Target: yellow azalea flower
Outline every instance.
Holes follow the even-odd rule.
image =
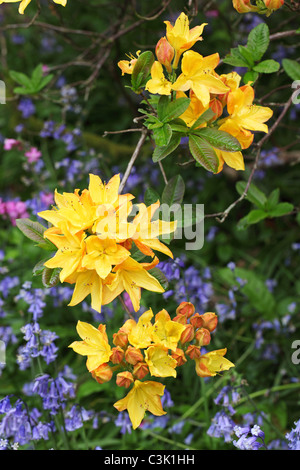
[[[90,229],[96,220],[96,207],[93,203],[88,190],[84,190],[80,196],[78,189],[73,193],[65,193],[61,194],[56,191],[54,197],[57,208],[40,212],[38,215],[46,220],[56,227],[59,227],[67,221],[70,225],[70,231],[74,234],[82,230]]]
[[[148,256],[154,257],[154,250],[161,252],[173,258],[173,255],[169,248],[162,243],[158,238],[161,235],[173,233],[176,230],[177,222],[168,222],[157,219],[157,220],[151,222],[151,220],[159,207],[160,207],[160,201],[147,207],[144,203],[137,205],[139,211],[133,220],[132,223],[135,228],[135,231],[132,237],[136,245],[142,253]]]
[[[190,101],[191,99],[189,106],[185,111],[180,117],[186,124],[190,128],[195,122],[209,107],[209,106],[205,107],[203,106],[202,101],[199,100],[196,95],[192,90],[190,90],[189,95]],[[187,98],[187,96],[184,92],[180,91],[176,91],[176,99],[184,97]],[[205,123],[201,125],[198,127],[206,127],[208,123]]]
[[[219,166],[217,172],[218,174],[223,168],[225,162],[229,167],[230,167],[236,170],[245,170],[245,167],[244,160],[242,152],[229,152],[223,151],[219,149],[214,148],[215,151],[219,160]]]
[[[139,426],[143,419],[146,411],[148,411],[156,416],[161,416],[166,414],[162,407],[160,396],[163,396],[165,386],[158,382],[148,381],[143,382],[136,380],[132,388],[126,397],[116,402],[113,406],[119,411],[123,411],[127,409],[134,430]]]
[[[31,0],[0,0],[0,4],[5,3],[16,3],[20,2],[19,9],[20,10],[18,10],[20,14],[24,14],[24,12],[27,6],[30,4]],[[67,0],[53,0],[54,2],[63,6],[66,6],[67,2]]]
[[[136,52],[136,56],[138,57],[135,57],[131,54],[128,55],[128,56],[130,60],[122,60],[118,62],[118,65],[122,72],[122,75],[126,74],[124,73],[131,74],[132,74],[135,64],[141,51],[140,50]]]
[[[113,239],[117,242],[123,242],[132,237],[135,230],[134,224],[128,223],[128,217],[132,210],[132,205],[131,201],[127,201],[120,206],[116,210],[112,204],[103,204],[98,206],[96,211],[97,219],[92,230],[99,238],[104,239],[108,238]]]
[[[264,123],[272,117],[273,112],[270,108],[261,106],[253,105],[254,95],[253,87],[246,85],[234,91],[230,92],[227,99],[227,108],[229,116],[220,122],[220,130],[227,132],[237,138],[241,144],[242,148],[247,148],[252,144],[253,136],[250,131],[259,131],[267,133],[268,131],[268,126]]]
[[[188,51],[183,54],[181,66],[182,72],[172,86],[172,89],[178,91],[187,91],[191,88],[195,94],[205,108],[209,106],[210,98],[210,93],[217,94],[222,94],[227,92],[231,89],[225,85],[221,79],[214,75],[214,71],[219,62],[219,54],[217,53],[204,57],[196,52],[192,51]]]
[[[186,14],[182,12],[175,22],[174,27],[169,21],[165,21],[166,27],[166,34],[168,41],[174,49],[175,49],[176,53],[174,61],[174,68],[176,68],[178,64],[181,54],[191,48],[198,41],[202,41],[203,38],[201,37],[203,30],[207,23],[195,27],[191,29],[189,27],[189,20]]]
[[[107,336],[105,330],[105,326],[101,324],[101,330],[96,328],[89,324],[85,322],[78,321],[76,329],[77,329],[78,334],[83,341],[76,341],[72,343],[69,347],[73,349],[77,353],[84,356],[87,356],[87,362],[86,364],[89,371],[90,372],[96,369],[103,364],[108,363],[111,353],[111,349],[108,343]]]
[[[145,352],[145,362],[147,363],[150,372],[152,376],[161,377],[176,377],[177,373],[175,369],[177,365],[177,361],[168,354],[168,349],[164,346],[160,344],[156,344],[147,348]]]
[[[91,199],[95,205],[111,205],[116,209],[124,203],[129,200],[135,198],[131,194],[123,195],[119,195],[120,178],[119,174],[115,175],[106,183],[103,182],[99,176],[93,174],[89,174],[89,185],[88,189]]]
[[[196,372],[198,376],[203,377],[207,377],[216,376],[220,372],[227,370],[235,366],[234,364],[224,357],[228,349],[224,348],[224,349],[217,350],[209,352],[195,359],[196,367]]]
[[[103,282],[95,270],[83,270],[73,274],[64,280],[66,282],[72,284],[76,283],[71,300],[68,306],[74,306],[78,304],[84,300],[88,295],[91,295],[91,305],[94,310],[100,313],[101,311],[101,307],[103,304],[102,296],[103,286]]]
[[[164,346],[168,349],[175,351],[177,347],[178,342],[180,339],[181,335],[186,326],[171,320],[170,316],[166,310],[162,310],[156,314],[152,337],[154,343],[162,344]]]
[[[152,66],[151,69],[151,78],[147,83],[145,89],[149,91],[150,93],[154,94],[167,95],[171,95],[172,83],[165,78],[163,70],[163,66],[157,61],[155,61]]]
[[[130,325],[130,330],[128,334],[128,340],[132,346],[139,349],[143,348],[147,348],[152,342],[152,335],[154,327],[151,322],[153,315],[152,309],[149,309],[141,315],[138,321],[135,325]]]
[[[103,305],[109,303],[121,293],[125,290],[129,295],[135,311],[138,311],[140,307],[141,292],[141,288],[154,292],[162,293],[164,290],[160,283],[149,273],[143,263],[139,263],[130,257],[128,257],[124,262],[114,267],[111,274],[108,276],[107,285],[103,294]]]
[[[44,237],[50,240],[58,249],[54,257],[45,262],[44,265],[49,268],[62,268],[60,275],[60,281],[63,282],[81,266],[81,262],[85,252],[85,245],[84,241],[86,236],[83,231],[77,232],[74,236],[70,231],[68,226],[65,222],[63,225],[63,234],[57,234],[51,229],[45,230]]]
[[[87,253],[84,257],[82,261],[82,266],[89,269],[95,269],[100,278],[104,279],[108,276],[112,269],[112,265],[117,265],[123,262],[131,253],[122,246],[118,244],[113,240],[109,239],[100,239],[96,236],[92,236],[87,237],[85,244]]]

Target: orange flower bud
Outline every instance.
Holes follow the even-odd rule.
[[[111,356],[110,357],[110,361],[114,364],[120,364],[122,361],[124,357],[124,350],[119,346],[112,348]]]
[[[180,315],[180,314],[176,316],[173,318],[173,322],[174,321],[181,324],[185,324],[187,323],[187,319],[186,315]]]
[[[203,327],[207,329],[211,332],[215,330],[216,326],[217,328],[218,320],[217,315],[213,312],[207,312],[202,315],[201,316],[203,320]]]
[[[113,373],[113,371],[111,367],[106,363],[105,363],[101,365],[96,369],[91,372],[93,378],[100,384],[110,381],[112,377]]]
[[[190,323],[192,324],[195,329],[197,329],[203,326],[203,321],[202,317],[199,313],[195,313],[190,319]]]
[[[201,355],[201,351],[199,346],[193,345],[189,345],[186,351],[186,353],[190,358],[191,359],[195,359],[200,357]]]
[[[175,348],[177,349],[171,353],[171,357],[177,361],[177,366],[180,366],[187,362],[187,360],[186,358],[183,350],[179,348]]]
[[[199,346],[205,346],[209,344],[211,340],[211,336],[209,330],[208,330],[205,328],[201,328],[196,332],[195,337],[196,341],[198,342]]]
[[[123,348],[124,347],[128,344],[128,334],[120,329],[118,332],[113,334],[113,342],[115,345],[115,346]]]
[[[251,0],[233,0],[233,7],[240,13],[254,12],[257,11],[257,7],[256,7],[251,4]]]
[[[157,58],[160,63],[165,66],[168,72],[170,73],[172,72],[172,68],[171,64],[174,57],[174,50],[165,37],[162,37],[158,42],[156,46],[155,51]]]
[[[282,7],[284,3],[284,0],[263,0],[265,5],[268,9],[269,10],[274,11]]]
[[[147,364],[144,362],[139,362],[134,366],[133,370],[133,374],[137,379],[141,380],[149,373],[149,369]]]
[[[184,344],[193,340],[194,338],[194,329],[193,325],[189,324],[187,324],[185,329],[182,333],[180,338],[180,342],[183,344]]]
[[[223,107],[222,103],[219,99],[215,98],[214,98],[210,101],[209,106],[214,113],[215,115],[213,119],[214,120],[218,119],[223,113]]]
[[[117,374],[116,379],[116,383],[118,386],[128,388],[134,380],[133,376],[129,371],[125,371]]]
[[[181,302],[179,306],[177,307],[176,311],[177,315],[186,315],[187,317],[188,318],[195,313],[195,308],[193,304],[189,302]]]
[[[125,353],[125,360],[130,364],[134,365],[139,362],[143,361],[144,359],[142,352],[138,349],[131,346],[128,346],[128,347]]]

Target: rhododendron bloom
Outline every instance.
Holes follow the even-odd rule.
[[[172,87],[172,83],[166,79],[164,75],[163,68],[160,62],[155,61],[151,68],[151,79],[147,83],[145,89],[149,91],[150,93],[154,94],[167,95],[171,94]]]
[[[189,20],[186,14],[182,12],[175,22],[174,27],[169,21],[165,21],[166,27],[166,34],[168,41],[175,50],[176,54],[174,62],[174,68],[176,68],[178,64],[181,54],[191,48],[197,41],[201,41],[203,38],[201,37],[203,30],[207,23],[195,27],[191,29],[189,27]]]
[[[144,417],[146,411],[148,411],[156,416],[161,416],[166,414],[162,407],[160,396],[163,396],[164,392],[165,386],[157,382],[149,381],[142,382],[138,380],[135,380],[133,387],[127,395],[126,397],[116,402],[113,406],[119,411],[127,410],[134,429],[136,429],[141,423]]]
[[[160,63],[165,66],[168,72],[170,73],[172,72],[172,68],[171,64],[174,57],[174,50],[165,37],[162,37],[158,42],[156,46],[155,51],[157,58]]]
[[[145,353],[145,360],[149,368],[150,373],[152,376],[163,377],[167,377],[171,376],[176,377],[177,374],[175,368],[177,365],[177,361],[168,354],[168,349],[160,344],[155,344],[155,345],[148,347]]]
[[[20,14],[24,14],[24,12],[28,5],[30,4],[31,0],[0,0],[0,4],[5,3],[20,3],[19,8],[19,10],[18,10]],[[59,4],[63,6],[66,6],[67,2],[67,0],[52,0],[55,2],[53,3]]]
[[[178,343],[180,339],[181,335],[185,328],[185,326],[181,324],[171,320],[170,316],[166,310],[162,310],[156,314],[154,326],[152,334],[153,342],[161,344],[167,348],[175,351]]]
[[[124,73],[131,74],[132,74],[135,64],[141,51],[137,51],[136,54],[137,57],[135,57],[131,54],[128,55],[128,56],[130,60],[122,60],[118,62],[118,65],[122,72],[122,75],[126,74]]]
[[[217,350],[209,352],[195,359],[196,367],[196,373],[201,377],[207,377],[216,376],[218,373],[231,368],[234,367],[234,364],[224,357],[228,349],[224,348],[224,349]]]
[[[104,329],[102,324],[102,330],[97,329],[91,325],[84,322],[78,321],[76,329],[79,335],[83,341],[76,341],[72,343],[69,347],[73,349],[77,353],[84,356],[87,356],[87,363],[86,363],[88,371],[93,371],[103,364],[108,362],[111,354],[111,349],[108,343],[107,336]]]
[[[229,91],[229,88],[225,85],[221,79],[214,75],[214,71],[219,62],[219,54],[217,53],[204,57],[196,52],[192,51],[186,51],[183,56],[181,66],[182,74],[180,75],[172,86],[172,89],[178,91],[188,91],[190,88],[194,92],[196,96],[202,103],[203,107],[208,107],[211,98],[209,93],[220,94],[225,93]]]
[[[227,105],[229,116],[220,122],[220,130],[227,132],[237,138],[243,148],[248,148],[253,139],[253,135],[248,131],[259,131],[267,133],[268,131],[268,126],[264,123],[272,117],[273,112],[270,108],[261,106],[253,105],[254,95],[253,87],[246,85],[234,91],[233,91],[228,94]]]

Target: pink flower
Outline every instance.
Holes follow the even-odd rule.
[[[19,141],[15,139],[5,139],[4,142],[4,150],[10,150],[14,148],[18,148],[20,151],[22,148],[22,143]]]
[[[29,150],[31,151],[26,152],[25,155],[27,158],[29,163],[37,162],[42,155],[42,154],[37,148],[33,147]]]
[[[10,201],[4,202],[0,201],[0,214],[8,216],[12,224],[12,225],[16,225],[15,220],[19,218],[25,218],[29,216],[26,209],[26,203],[25,203],[21,201],[12,200]]]

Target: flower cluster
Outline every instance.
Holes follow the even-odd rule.
[[[190,29],[188,17],[182,12],[173,25],[166,20],[166,36],[159,40],[155,48],[156,59],[150,50],[141,54],[138,50],[137,57],[130,57],[130,61],[122,60],[118,64],[123,73],[131,74],[132,90],[140,94],[144,89],[150,93],[151,112],[146,115],[145,126],[152,130],[156,146],[153,157],[154,161],[159,161],[174,151],[180,143],[183,137],[188,137],[190,151],[197,163],[213,173],[218,173],[223,170],[224,163],[237,170],[244,170],[244,160],[241,150],[246,149],[252,144],[254,136],[253,131],[268,132],[267,122],[273,114],[272,109],[253,104],[255,96],[253,88],[249,82],[241,87],[241,76],[235,72],[219,75],[215,70],[220,60],[219,54],[215,53],[205,57],[191,49],[197,41],[201,41],[205,24]],[[178,75],[177,71],[180,64],[181,71]],[[158,101],[156,95],[160,95]]]
[[[0,4],[5,3],[10,3],[14,2],[15,3],[19,2],[20,3],[19,8],[18,10],[20,14],[24,14],[24,12],[27,7],[31,2],[31,0],[0,0]],[[67,0],[52,0],[55,2],[53,3],[59,4],[63,6],[66,6],[67,2]]]
[[[150,272],[159,262],[153,250],[161,252],[173,258],[171,251],[157,238],[161,235],[169,234],[176,229],[176,222],[168,222],[158,219],[151,221],[160,206],[159,201],[147,207],[144,203],[138,204],[133,208],[132,200],[134,197],[130,194],[119,195],[120,175],[114,175],[106,185],[97,175],[90,174],[89,187],[81,192],[59,194],[56,190],[55,195],[56,207],[37,214],[53,225],[43,233],[44,238],[50,241],[57,250],[54,256],[43,264],[46,268],[59,270],[59,281],[76,285],[69,305],[74,306],[81,302],[90,294],[92,308],[101,313],[101,306],[108,304],[125,290],[129,295],[135,311],[140,309],[141,288],[156,292],[164,292],[164,288]],[[152,259],[149,263],[138,262],[133,256],[137,252]]]
[[[266,14],[266,16],[270,16],[272,13],[280,8],[284,5],[284,0],[256,0],[256,5],[252,5],[251,0],[233,0],[233,7],[240,13],[256,12],[260,14]]]
[[[128,319],[113,336],[114,347],[110,347],[105,325],[101,323],[97,329],[88,323],[77,321],[77,331],[82,340],[73,342],[70,346],[77,353],[87,357],[86,365],[88,370],[100,384],[111,380],[116,371],[116,385],[127,388],[132,387],[127,395],[113,405],[119,412],[127,410],[134,429],[140,425],[147,410],[156,416],[161,416],[167,413],[163,409],[160,398],[164,393],[165,386],[159,382],[150,380],[142,381],[149,373],[151,377],[177,377],[176,368],[186,363],[188,358],[194,361],[196,374],[200,377],[210,377],[215,376],[220,372],[229,369],[235,365],[224,357],[227,350],[223,349],[202,353],[200,347],[209,345],[211,340],[211,332],[215,330],[217,325],[217,316],[212,312],[207,312],[201,315],[195,312],[194,304],[183,302],[176,308],[176,314],[173,320],[166,310],[162,310],[154,316],[151,308],[143,313],[137,322],[133,319]]]

